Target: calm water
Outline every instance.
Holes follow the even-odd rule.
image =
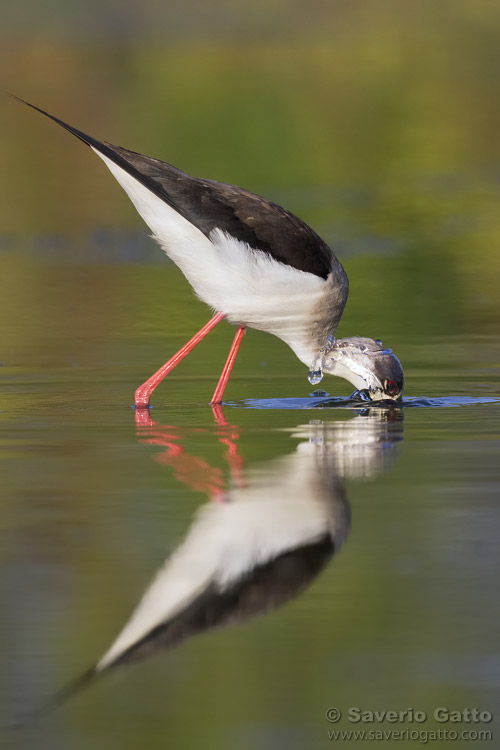
[[[411,708],[431,714],[437,705],[459,710],[469,706],[495,712],[499,697],[498,601],[499,444],[498,343],[493,336],[397,336],[394,345],[407,369],[407,398],[404,409],[347,408],[341,398],[350,388],[326,376],[321,385],[332,395],[311,392],[305,369],[272,338],[249,331],[221,414],[214,415],[207,403],[233,333],[228,326],[215,331],[157,391],[149,418],[136,426],[131,404],[135,386],[186,338],[205,312],[201,304],[191,300],[173,265],[98,264],[91,246],[85,263],[24,248],[5,253],[5,260],[25,270],[26,297],[33,293],[39,314],[34,317],[7,286],[3,302],[11,306],[2,373],[2,602],[2,714],[7,723],[28,712],[95,664],[107,652],[146,592],[137,623],[124,633],[125,643],[137,641],[154,628],[177,588],[190,604],[173,629],[146,640],[132,661],[85,688],[36,725],[7,733],[13,747],[110,747],[317,748],[328,746],[328,730],[359,728],[346,718],[350,706],[372,711]],[[230,576],[232,596],[222,599],[210,581]],[[326,722],[327,708],[338,707],[345,715],[337,725]],[[141,315],[131,315],[127,301],[140,298]],[[164,567],[166,559],[177,549],[177,567]],[[429,720],[418,729],[451,728]],[[106,294],[119,279],[121,294]],[[193,317],[188,327],[181,310]]]
[[[164,40],[151,3],[135,4],[128,23],[155,30],[155,43],[115,36],[111,13],[92,42],[84,38],[94,20],[65,15],[53,35],[48,15],[42,36],[15,36],[1,29],[0,60],[6,87],[96,136],[170,161],[194,174],[243,185],[295,210],[332,244],[349,274],[351,293],[338,334],[378,337],[399,356],[406,373],[403,408],[388,409],[347,402],[350,386],[326,375],[315,394],[303,367],[283,343],[253,330],[246,334],[221,413],[207,406],[235,331],[223,323],[158,389],[150,415],[138,424],[131,406],[135,388],[206,322],[209,314],[151,240],[119,188],[88,149],[11,100],[2,108],[0,206],[0,424],[1,748],[83,750],[193,748],[208,750],[316,750],[330,746],[329,730],[490,730],[494,741],[455,742],[470,747],[497,747],[500,686],[499,614],[500,410],[499,100],[500,26],[497,5],[486,0],[410,4],[389,0],[381,5],[307,3],[296,17],[272,24],[257,4],[230,37],[243,43],[208,40]],[[112,657],[127,663],[107,669],[34,724],[23,718],[100,662],[103,668]],[[370,711],[425,711],[427,721],[352,723],[349,707]],[[491,723],[434,722],[435,709],[490,711]],[[72,18],[83,36],[65,37]],[[326,720],[327,709],[341,710],[340,722]],[[217,2],[214,29],[228,4]],[[351,739],[348,748],[368,747],[367,741]],[[157,627],[169,611],[170,628]],[[272,3],[275,20],[283,4]],[[451,746],[444,737],[432,746]]]

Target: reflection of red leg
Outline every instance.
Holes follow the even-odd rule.
[[[139,432],[141,443],[160,446],[166,450],[155,456],[155,460],[163,465],[172,467],[176,478],[190,488],[207,494],[217,501],[224,496],[224,483],[222,470],[211,466],[203,459],[191,454],[187,453],[180,443],[181,435],[177,427],[166,425],[161,425],[150,419],[141,423],[148,428]],[[147,414],[150,414],[146,410],[142,410]]]
[[[220,403],[216,404],[212,403],[210,404],[214,418],[218,425],[222,426],[225,425],[229,425],[224,415],[223,409]]]
[[[170,371],[176,367],[177,365],[224,317],[224,314],[219,312],[173,356],[155,373],[143,384],[135,391],[135,405],[137,409],[144,409],[148,408],[151,394],[154,390]]]
[[[201,427],[184,435],[181,428],[171,425],[162,425],[152,420],[148,409],[136,409],[137,432],[141,443],[160,446],[166,450],[155,456],[155,460],[162,464],[173,468],[177,479],[192,489],[207,493],[213,502],[226,502],[230,499],[225,490],[225,482],[221,469],[213,467],[200,457],[187,453],[180,443],[193,432],[207,432]],[[215,433],[220,443],[228,447],[224,457],[229,465],[233,481],[239,487],[244,487],[243,474],[243,461],[238,452],[237,441],[239,437],[239,428],[228,424],[225,418],[220,404],[216,404],[211,407],[218,426]]]
[[[203,492],[218,500],[223,495],[224,489],[222,470],[211,466],[204,460],[196,456],[186,453],[184,448],[178,444],[154,440],[142,441],[144,442],[162,444],[166,449],[164,453],[156,456],[156,460],[163,465],[172,466],[175,470],[174,475],[179,481],[197,491]]]
[[[219,443],[226,445],[228,449],[226,453],[225,457],[230,467],[231,474],[238,487],[244,487],[243,476],[243,461],[238,451],[238,447],[236,442],[239,438],[239,433],[236,427],[229,425],[224,415],[222,405],[212,403],[211,406],[215,421],[222,428],[227,428],[223,430],[218,430],[219,438]]]
[[[142,427],[152,426],[154,423],[150,415],[149,409],[143,408],[135,408],[135,420],[136,426],[144,426]]]
[[[236,433],[227,438],[220,437],[219,442],[226,445],[228,449],[225,457],[229,465],[232,477],[238,487],[240,488],[244,487],[243,476],[243,461],[238,452],[238,447],[235,441],[240,436]]]
[[[220,404],[232,370],[245,330],[245,326],[239,326],[232,345],[225,365],[218,383],[210,403],[213,404]]]

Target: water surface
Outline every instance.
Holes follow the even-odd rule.
[[[26,286],[43,281],[32,299],[37,315],[7,288],[4,303],[19,311],[6,328],[2,371],[2,425],[3,639],[2,696],[4,722],[22,716],[99,661],[109,649],[172,552],[195,532],[204,506],[218,529],[228,508],[251,508],[253,544],[263,551],[258,564],[240,541],[241,564],[210,538],[198,540],[196,555],[239,570],[231,600],[202,600],[208,609],[189,610],[173,635],[148,637],[147,646],[64,703],[38,725],[16,731],[14,747],[134,747],[146,736],[150,747],[164,747],[166,741],[206,747],[323,747],[328,740],[327,707],[413,708],[432,713],[434,705],[479,706],[492,712],[498,698],[498,598],[495,593],[499,557],[496,531],[499,498],[497,341],[491,336],[396,336],[396,349],[407,370],[407,392],[402,407],[385,408],[348,404],[349,385],[324,376],[329,395],[311,392],[306,371],[279,343],[254,331],[247,334],[222,415],[214,415],[207,403],[233,334],[227,325],[214,332],[157,391],[147,423],[136,426],[131,404],[135,387],[203,321],[204,308],[188,298],[174,267],[55,263],[27,251],[15,257],[26,273]],[[238,517],[229,524],[228,538],[247,538]],[[287,515],[305,519],[292,530],[283,522]],[[139,314],[131,313],[128,300],[140,300]],[[118,276],[122,292],[106,295]],[[146,612],[144,628],[156,628]],[[352,728],[346,719],[337,727]]]

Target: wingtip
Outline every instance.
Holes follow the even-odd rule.
[[[16,95],[6,91],[6,94],[10,97],[29,107],[52,120],[66,130],[71,133],[88,146],[100,149],[103,145],[100,141],[75,128],[59,118],[43,109],[27,101]]]
[[[24,719],[21,723],[28,724],[38,722],[63,705],[68,701],[87,687],[100,676],[100,671],[94,666],[89,669],[82,674],[32,711]]]
[[[31,108],[36,110],[41,113],[51,117],[48,113],[31,103],[19,96],[11,92],[6,90],[5,95],[12,99],[17,101]]]
[[[122,149],[104,141],[101,141],[81,131],[55,116],[35,105],[10,92],[6,92],[12,98],[22,103],[47,117],[72,134],[100,155],[106,157],[131,175],[140,182],[152,192],[165,201],[175,210],[179,212],[174,200],[169,197],[159,182],[146,174],[144,174],[138,169],[128,160],[121,153]]]

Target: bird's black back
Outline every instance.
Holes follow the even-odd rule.
[[[192,177],[166,162],[97,140],[32,104],[21,100],[29,106],[50,118],[84,142],[114,162],[170,206],[207,236],[215,229],[219,229],[248,244],[251,248],[265,252],[275,259],[300,271],[308,272],[326,279],[332,270],[335,277],[344,278],[345,274],[341,264],[327,244],[304,222],[293,214],[276,204],[244,189],[215,181]]]
[[[335,264],[340,264],[327,244],[306,224],[293,214],[276,204],[242,188],[211,180],[191,177],[168,163],[105,143],[104,145],[120,158],[120,166],[129,165],[138,173],[161,186],[160,196],[183,216],[207,236],[215,229],[220,229],[253,248],[266,252],[276,260],[300,270],[326,278]]]

